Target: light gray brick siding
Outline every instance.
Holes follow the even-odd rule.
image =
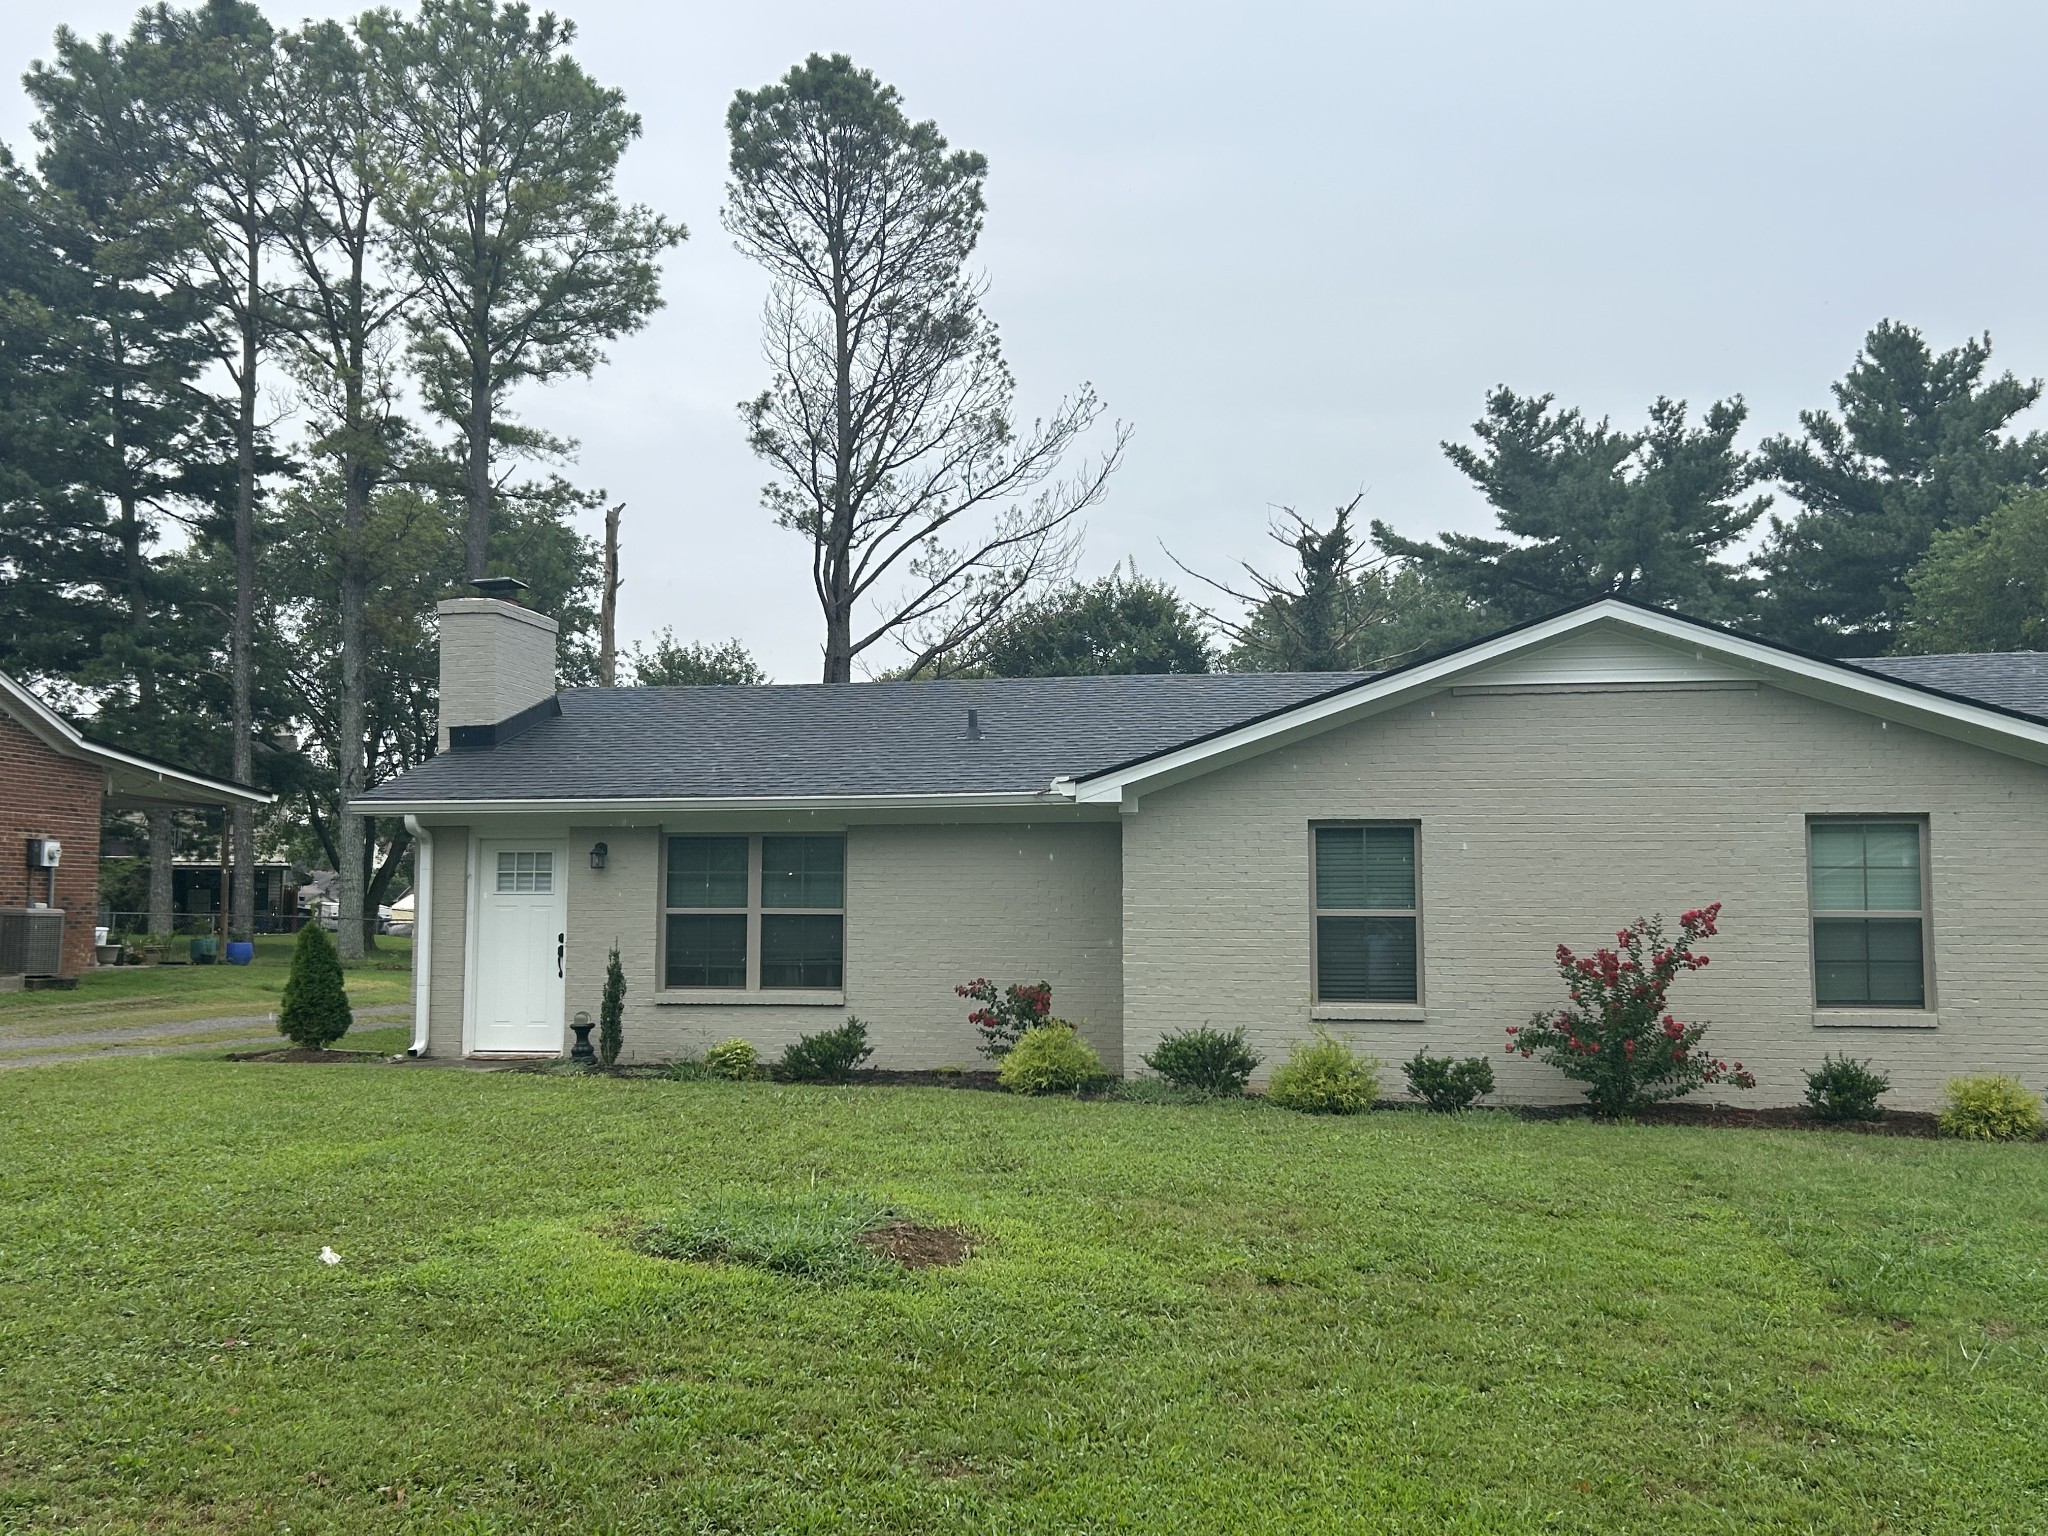
[[[469,862],[468,829],[459,825],[430,827],[434,842],[433,873],[429,920],[431,924],[428,1055],[442,1057],[461,1055],[466,961],[465,942]]]
[[[628,984],[625,1060],[665,1060],[693,1054],[726,1037],[744,1037],[771,1059],[799,1035],[837,1026],[851,1012],[869,1024],[877,1068],[985,1067],[955,986],[983,974],[1002,983],[1050,980],[1057,1014],[1079,1024],[1113,1071],[1121,1067],[1120,871],[1117,826],[1097,825],[857,826],[846,830],[847,942],[844,1006],[686,1003],[659,988],[659,830],[653,827],[577,826],[569,832],[568,1011],[597,1014],[608,950],[617,941]],[[600,837],[608,843],[607,869],[593,872],[584,853]]]
[[[1311,1031],[1309,824],[1336,817],[1419,822],[1426,1023],[1331,1023],[1325,1027],[1388,1061],[1387,1086],[1399,1089],[1398,1062],[1417,1051],[1491,1057],[1505,1097],[1536,1102],[1576,1096],[1576,1089],[1540,1063],[1503,1054],[1504,1027],[1562,999],[1550,958],[1556,943],[1595,947],[1636,914],[1726,904],[1710,967],[1681,980],[1673,995],[1680,1016],[1708,1020],[1714,1053],[1754,1069],[1759,1091],[1711,1090],[1706,1098],[1763,1106],[1798,1102],[1805,1072],[1831,1050],[1872,1058],[1893,1075],[1895,1107],[1929,1107],[1957,1072],[2005,1070],[2048,1088],[2048,1053],[2042,1045],[2048,901],[2048,769],[1772,689],[1742,688],[1441,695],[1149,795],[1124,825],[1125,1058],[1132,1063],[1168,1030],[1194,1023],[1244,1027],[1270,1062]],[[1926,815],[1930,831],[1936,1030],[1817,1028],[1811,1000],[1805,837],[1808,816],[1821,814]]]

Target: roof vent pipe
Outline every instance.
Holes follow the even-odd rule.
[[[967,736],[969,740],[979,740],[983,738],[983,734],[980,724],[977,709],[970,708],[967,712]]]

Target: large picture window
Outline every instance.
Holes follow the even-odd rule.
[[[1420,998],[1416,831],[1412,825],[1351,825],[1314,828],[1314,958],[1315,998],[1317,1002],[1419,1003]]]
[[[1821,1007],[1925,1008],[1927,995],[1924,824],[1917,821],[1854,821],[1816,820],[1810,823],[1810,896],[1816,1003]]]
[[[837,836],[732,836],[668,837],[665,882],[665,986],[678,989],[741,990],[840,990],[844,972],[844,838]]]

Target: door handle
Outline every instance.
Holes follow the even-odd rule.
[[[558,933],[557,956],[558,979],[562,979],[564,975],[565,933]]]

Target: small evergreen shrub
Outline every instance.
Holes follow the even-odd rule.
[[[759,1059],[755,1046],[743,1039],[735,1038],[719,1042],[706,1050],[703,1060],[704,1066],[713,1076],[738,1081],[750,1080],[758,1075]]]
[[[836,1029],[803,1036],[786,1047],[779,1064],[778,1073],[786,1081],[843,1082],[873,1054],[873,1047],[868,1044],[866,1025],[850,1014],[845,1024]]]
[[[2010,1075],[1985,1074],[1955,1078],[1948,1083],[1939,1122],[1943,1135],[1960,1138],[1993,1141],[2029,1140],[2041,1136],[2044,1128],[2041,1099]]]
[[[1430,1056],[1420,1052],[1401,1067],[1410,1091],[1435,1113],[1456,1113],[1471,1107],[1478,1099],[1494,1090],[1495,1082],[1491,1063],[1481,1056],[1458,1059]]]
[[[1003,1058],[997,1078],[1003,1088],[1019,1093],[1073,1092],[1107,1076],[1097,1052],[1082,1039],[1072,1025],[1060,1020],[1049,1020],[1024,1032]]]
[[[1274,1071],[1266,1092],[1270,1102],[1280,1107],[1311,1113],[1347,1114],[1365,1111],[1375,1103],[1380,1091],[1378,1072],[1382,1064],[1376,1058],[1359,1056],[1345,1044],[1320,1029],[1314,1039],[1295,1043],[1286,1061]]]
[[[622,1049],[623,1039],[623,1009],[626,987],[619,951],[616,942],[610,951],[600,1006],[600,1019],[597,1049],[598,1062],[602,1068],[609,1069],[615,1065]]]
[[[349,1030],[353,1018],[345,990],[342,969],[333,941],[317,922],[309,922],[299,931],[282,997],[278,1021],[278,1031],[302,1049],[319,1050],[328,1048]]]
[[[1805,1100],[1817,1119],[1830,1124],[1879,1120],[1883,1112],[1877,1101],[1892,1086],[1888,1075],[1844,1054],[1826,1056],[1821,1067],[1806,1074]]]
[[[1248,1047],[1242,1025],[1227,1034],[1206,1026],[1165,1035],[1152,1052],[1140,1058],[1147,1067],[1173,1085],[1210,1094],[1241,1094],[1247,1081],[1262,1059]]]

